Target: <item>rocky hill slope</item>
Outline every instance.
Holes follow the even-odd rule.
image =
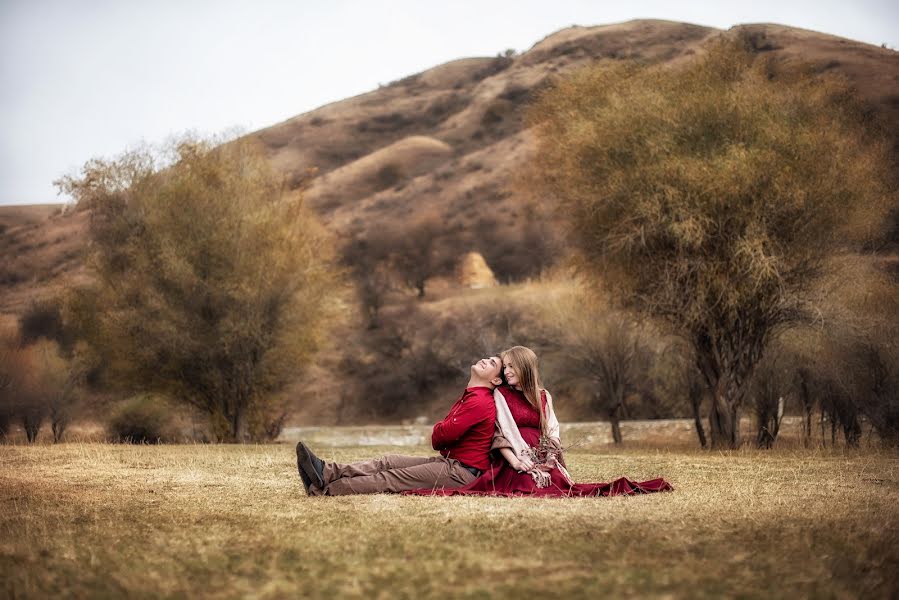
[[[654,20],[641,20],[606,26],[568,28],[552,34],[521,55],[459,59],[410,76],[370,92],[319,108],[251,134],[263,143],[273,164],[295,186],[300,186],[311,167],[317,170],[307,194],[308,201],[337,236],[347,240],[390,225],[433,219],[442,224],[441,245],[459,257],[473,250],[481,253],[502,281],[532,274],[541,257],[520,254],[523,247],[532,248],[553,231],[553,222],[543,220],[539,200],[515,185],[533,147],[521,110],[553,77],[594,61],[635,60],[668,65],[690,60],[710,37],[748,32],[756,42],[756,49],[786,60],[802,59],[819,70],[843,73],[894,134],[899,157],[899,55],[894,51],[824,34],[771,24],[743,25],[727,31],[687,24]],[[13,207],[0,208],[0,251],[5,256],[0,271],[0,313],[17,314],[33,299],[50,293],[68,278],[84,276],[77,249],[83,248],[87,215],[76,212],[18,218]]]

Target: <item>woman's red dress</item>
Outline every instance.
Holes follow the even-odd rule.
[[[558,497],[613,496],[655,492],[672,490],[671,485],[662,478],[641,482],[634,482],[623,477],[608,483],[586,483],[569,485],[564,474],[557,468],[550,470],[550,484],[543,488],[538,488],[534,479],[527,473],[520,473],[511,467],[505,459],[500,456],[491,461],[491,467],[473,482],[460,488],[423,489],[403,492],[408,494],[423,495],[472,495]],[[537,447],[540,439],[539,416],[537,412],[520,391],[503,386],[502,391],[514,420],[524,441],[531,447]],[[544,395],[543,400],[545,406],[546,400]]]

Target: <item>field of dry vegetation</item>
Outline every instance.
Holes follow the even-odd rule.
[[[613,451],[598,444],[571,449],[568,461],[578,481],[605,481],[622,476],[638,479],[666,476],[676,491],[649,496],[585,499],[422,498],[385,495],[331,498],[306,498],[297,477],[292,444],[134,446],[79,442],[54,445],[0,446],[0,579],[4,598],[71,597],[513,597],[517,595],[594,598],[599,596],[895,598],[899,565],[899,461],[895,452],[876,450],[746,450],[724,453],[639,447]],[[398,449],[387,447],[335,446],[321,449],[325,457],[347,462]],[[400,449],[409,455],[430,453],[424,445]]]
[[[60,180],[77,204],[0,210],[0,299],[0,597],[383,598],[478,597],[899,598],[899,383],[896,194],[896,52],[775,25],[740,26],[709,46],[717,30],[659,20],[558,31],[523,54],[454,61],[229,142],[183,140],[176,163],[156,170],[152,153],[88,163],[82,175]],[[555,393],[570,468],[577,481],[668,478],[675,491],[639,497],[576,499],[427,498],[385,495],[307,498],[298,479],[293,444],[303,438],[325,458],[346,462],[392,452],[427,455],[430,426],[457,396],[472,360],[520,344],[536,349],[543,383]],[[862,128],[874,114],[888,136]],[[173,442],[165,445],[114,444],[113,440]],[[200,444],[209,440],[273,443]]]

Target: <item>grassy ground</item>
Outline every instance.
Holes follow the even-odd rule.
[[[70,442],[55,446],[0,445],[0,589],[5,597],[250,597],[269,598],[311,596],[407,598],[430,597],[584,597],[649,595],[655,597],[895,597],[899,559],[899,455],[876,451],[742,451],[726,454],[696,451],[573,449],[567,458],[578,481],[606,481],[623,475],[640,480],[662,475],[675,485],[675,492],[629,498],[561,499],[420,498],[382,495],[334,498],[306,498],[296,476],[293,446],[125,446]],[[372,446],[327,448],[327,458],[349,461],[396,449]],[[402,448],[406,454],[429,454],[427,447]]]

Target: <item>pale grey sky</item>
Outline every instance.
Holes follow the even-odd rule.
[[[459,57],[492,56],[510,47],[522,52],[552,32],[573,24],[591,26],[651,17],[724,28],[741,23],[770,22],[810,29],[878,45],[899,46],[899,4],[886,0],[744,1],[635,1],[611,3],[598,1],[492,0],[318,0],[0,0],[0,204],[61,202],[51,181],[76,170],[92,156],[111,157],[141,142],[157,143],[188,130],[212,135],[236,127],[252,132],[327,103],[361,93],[385,83]]]

